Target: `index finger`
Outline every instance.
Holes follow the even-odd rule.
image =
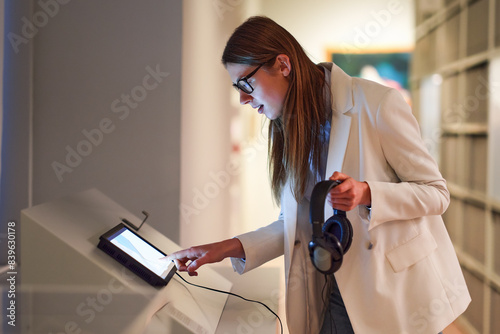
[[[165,259],[169,260],[173,260],[177,259],[182,261],[193,260],[197,259],[199,257],[203,254],[203,249],[199,247],[191,247],[186,249],[175,252],[167,256]]]
[[[187,250],[182,250],[175,252],[168,255],[160,259],[168,262],[173,261],[177,259],[182,259],[186,258],[186,256],[185,254]]]

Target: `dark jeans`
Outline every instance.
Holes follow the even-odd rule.
[[[349,317],[348,315],[335,279],[332,274],[333,283],[332,281],[332,292],[329,299],[329,305],[325,315],[325,317],[322,328],[319,334],[354,334]]]
[[[333,280],[332,285],[332,292],[329,299],[329,305],[325,315],[325,317],[322,328],[319,334],[354,334],[351,323],[337,285],[335,278],[332,276]],[[443,334],[441,332],[437,334]]]

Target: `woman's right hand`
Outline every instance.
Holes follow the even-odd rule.
[[[234,238],[214,243],[191,247],[190,248],[173,253],[161,259],[167,263],[173,261],[179,271],[186,271],[191,276],[196,276],[199,274],[195,271],[202,265],[210,263],[216,263],[221,261],[228,257],[241,258],[245,258],[244,248],[238,238]]]

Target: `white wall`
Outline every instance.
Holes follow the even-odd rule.
[[[365,52],[385,50],[412,50],[414,43],[414,0],[380,0],[328,1],[322,0],[300,1],[272,0],[274,1],[262,1],[262,13],[274,19],[292,33],[316,62],[331,60],[327,58],[327,51],[331,49],[343,52]]]
[[[221,56],[225,43],[236,26],[241,22],[244,4],[231,5],[227,2],[206,1],[198,2],[185,1],[183,8],[182,124],[181,193],[180,209],[181,221],[181,245],[188,246],[215,241],[231,237],[234,231],[231,227],[230,218],[232,210],[231,191],[238,177],[238,173],[233,172],[231,153],[231,145],[230,124],[236,110],[229,102],[231,95],[236,93],[232,87],[230,79],[221,62]]]
[[[178,239],[179,157],[180,120],[181,4],[177,1],[151,0],[139,1],[76,1],[68,3],[39,33],[34,44],[34,89],[33,124],[34,128],[33,163],[33,185],[34,205],[58,196],[95,186],[140,217],[142,209],[152,214],[148,223],[167,233],[174,240]],[[72,172],[56,172],[56,163],[68,166]],[[74,152],[69,159],[70,150],[77,151],[79,159]]]
[[[14,180],[28,180],[28,192],[32,197],[28,204],[35,205],[71,193],[94,187],[99,189],[138,216],[145,210],[151,214],[148,222],[174,240],[179,238],[178,212],[180,184],[180,108],[182,3],[174,0],[157,0],[57,1],[45,2],[32,0],[32,16],[26,12],[10,18],[18,24],[12,30],[27,40],[12,57],[17,61],[28,54],[33,47],[32,58],[18,67],[34,68],[28,76],[32,83],[32,91],[28,87],[20,88],[17,92],[32,92],[32,105],[27,108],[4,110],[12,115],[29,115],[22,123],[29,126],[11,137],[9,144],[12,148],[20,148],[23,159],[29,158],[32,162],[14,161],[20,172],[29,166],[30,170],[27,176],[13,172],[9,177]],[[30,150],[17,146],[20,141],[30,139]],[[9,191],[17,192],[15,185]],[[51,6],[41,7],[42,2]]]
[[[0,226],[1,230],[0,241],[0,264],[7,263],[7,221],[19,221],[20,210],[28,206],[30,202],[30,174],[29,170],[30,164],[29,156],[30,138],[30,123],[31,89],[30,75],[31,67],[31,44],[23,44],[22,52],[17,52],[6,38],[4,46],[4,62],[9,65],[4,67],[4,79],[2,105],[3,109],[2,126],[2,137],[0,195]],[[20,18],[31,14],[31,3],[27,1],[5,1],[5,33],[21,31],[23,23]]]
[[[0,0],[0,22],[3,22],[0,26],[0,81],[1,79],[0,86],[0,101],[3,101],[3,89],[4,55],[4,25],[5,27],[4,20],[4,0]],[[3,103],[0,107],[0,157],[1,155],[1,143],[2,132],[3,110]],[[0,163],[0,176],[1,174],[1,161]]]

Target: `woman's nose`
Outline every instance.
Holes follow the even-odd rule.
[[[250,94],[246,94],[246,93],[240,90],[240,104],[244,105],[245,104],[249,103],[252,99],[252,96]]]

